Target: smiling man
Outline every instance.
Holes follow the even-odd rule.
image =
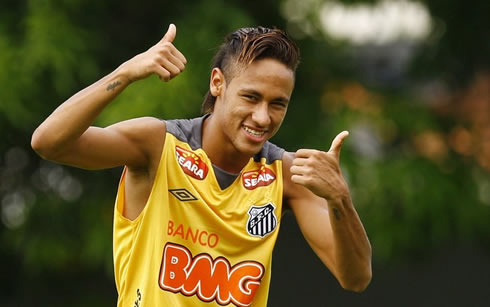
[[[364,229],[352,203],[348,187],[342,176],[339,165],[341,144],[349,133],[343,131],[334,139],[328,152],[304,149],[289,153],[267,141],[278,131],[286,113],[294,85],[296,68],[299,61],[299,50],[291,39],[281,30],[262,28],[242,28],[227,36],[215,59],[210,79],[210,87],[202,108],[203,117],[185,120],[164,120],[148,117],[125,121],[103,128],[90,126],[102,110],[131,83],[154,74],[167,82],[185,70],[186,59],[173,44],[177,28],[171,24],[166,34],[155,46],[124,63],[112,73],[71,97],[53,112],[35,131],[32,138],[32,146],[43,158],[86,169],[97,169],[124,166],[116,201],[114,219],[114,264],[119,306],[208,306],[213,305],[266,306],[271,275],[271,257],[280,226],[282,213],[287,207],[292,210],[308,243],[345,289],[363,291],[371,280],[371,248]]]

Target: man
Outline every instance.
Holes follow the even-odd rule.
[[[211,74],[209,93],[203,105],[204,116],[196,119],[164,121],[150,117],[128,120],[103,128],[90,126],[101,111],[125,88],[134,81],[156,74],[164,81],[169,81],[184,70],[186,59],[173,45],[177,28],[172,24],[159,43],[124,63],[112,73],[71,97],[52,113],[34,132],[31,145],[43,158],[87,169],[96,169],[125,166],[118,191],[114,220],[114,259],[116,283],[119,295],[118,306],[207,306],[211,305],[266,306],[270,279],[272,250],[277,237],[284,203],[293,211],[303,234],[313,250],[347,290],[363,291],[371,279],[371,248],[364,229],[352,203],[347,185],[341,174],[339,160],[341,145],[348,133],[343,131],[334,139],[328,152],[306,149],[288,153],[267,141],[276,133],[284,118],[293,89],[299,52],[295,44],[281,30],[262,28],[242,28],[228,36],[217,55]]]

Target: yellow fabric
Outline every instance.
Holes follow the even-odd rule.
[[[266,306],[270,281],[272,252],[279,230],[282,207],[282,160],[277,160],[268,165],[263,157],[258,163],[251,159],[231,186],[223,190],[219,186],[210,161],[202,149],[193,151],[187,143],[180,141],[171,134],[167,133],[163,152],[150,196],[144,209],[134,221],[127,220],[122,214],[125,203],[125,171],[122,175],[116,201],[114,221],[114,264],[119,307],[194,306]]]

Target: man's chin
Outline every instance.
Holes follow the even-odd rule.
[[[264,141],[264,143],[256,144],[253,145],[249,144],[244,145],[240,146],[239,151],[243,154],[252,157],[259,153],[262,149],[265,143]]]

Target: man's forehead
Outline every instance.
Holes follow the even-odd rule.
[[[230,78],[234,78],[241,75],[245,74],[256,73],[256,70],[262,66],[261,64],[266,63],[272,63],[276,64],[281,67],[290,72],[294,79],[295,72],[286,65],[277,59],[273,58],[260,58],[262,59],[257,59],[249,63],[238,62],[237,60],[233,60],[225,69],[225,76]]]

